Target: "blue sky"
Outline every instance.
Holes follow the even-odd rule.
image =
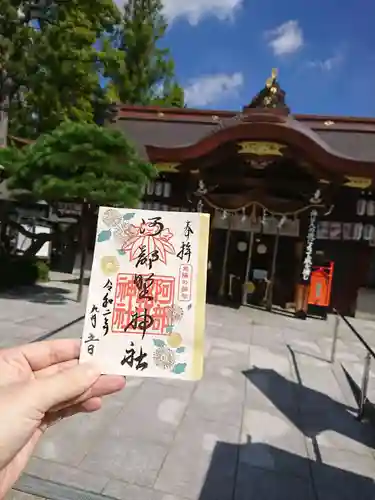
[[[280,1],[272,0],[164,0],[165,13],[169,21],[169,28],[165,41],[175,60],[178,80],[186,90],[187,103],[191,107],[221,109],[239,109],[250,101],[253,96],[263,86],[273,67],[279,68],[279,83],[287,94],[287,102],[293,113],[304,113],[334,115],[369,116],[375,117],[375,0],[297,0]]]

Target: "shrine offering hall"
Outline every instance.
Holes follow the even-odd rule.
[[[265,86],[241,112],[120,106],[116,117],[110,125],[124,132],[136,145],[141,155],[156,165],[160,173],[159,177],[147,186],[142,205],[145,209],[207,212],[211,214],[211,221],[207,291],[207,301],[235,307],[246,304],[261,308],[286,310],[303,319],[308,314],[325,316],[332,306],[347,316],[356,313],[358,290],[365,285],[374,286],[375,210],[374,184],[375,172],[375,119],[368,119],[291,114],[274,70]]]

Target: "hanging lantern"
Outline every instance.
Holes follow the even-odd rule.
[[[372,200],[368,200],[366,204],[366,210],[367,216],[372,217],[374,217],[375,215],[375,202]]]
[[[222,213],[221,217],[222,219],[223,220],[227,219],[228,215],[226,210],[223,210]]]
[[[154,193],[155,195],[161,197],[163,193],[163,189],[164,187],[162,182],[159,181],[155,183],[155,188]]]
[[[367,241],[371,241],[374,239],[375,233],[375,229],[373,225],[369,224],[368,224],[364,226],[363,233],[363,239]]]
[[[356,211],[358,216],[364,216],[366,212],[367,204],[366,200],[364,199],[359,199],[357,202]]]
[[[355,223],[353,229],[353,240],[354,240],[358,241],[362,239],[363,229],[363,224],[361,223]]]
[[[171,195],[171,190],[172,186],[170,182],[166,181],[165,183],[164,181],[163,191],[163,195],[165,198],[169,198]]]

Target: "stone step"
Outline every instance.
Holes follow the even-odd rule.
[[[38,478],[32,475],[24,474],[15,485],[14,490],[7,496],[5,500],[114,500],[114,498],[83,490],[77,488]]]

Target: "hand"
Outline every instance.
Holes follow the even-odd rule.
[[[80,412],[93,412],[101,408],[101,397],[121,390],[125,385],[125,378],[115,376],[102,376],[95,366],[86,363],[78,364],[80,342],[75,340],[57,340],[30,344],[12,349],[0,350],[0,500],[8,492],[21,474],[38,441],[48,427],[60,420]]]

